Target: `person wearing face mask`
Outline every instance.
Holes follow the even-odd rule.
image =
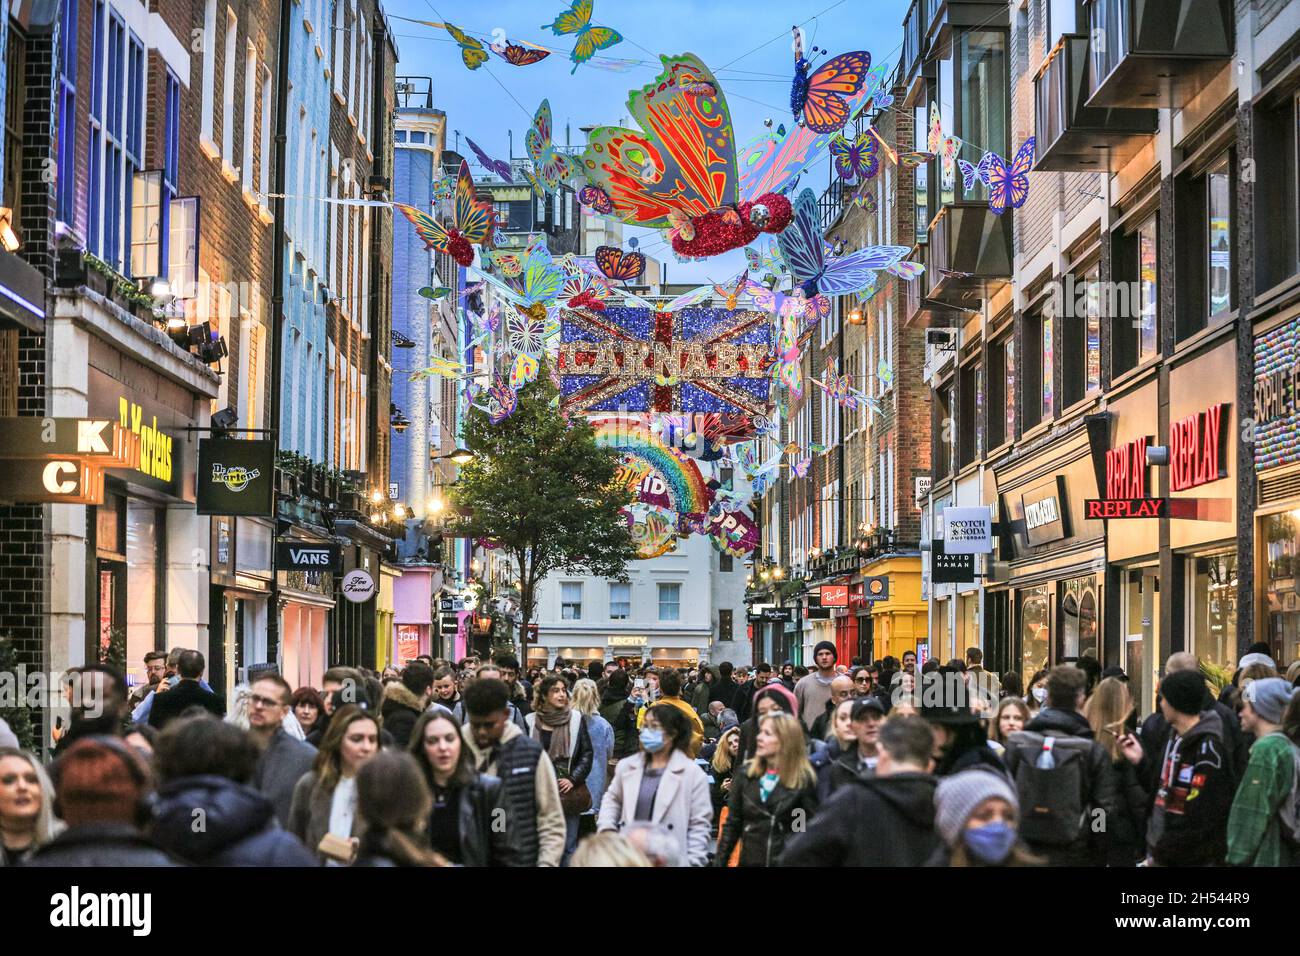
[[[0,867],[20,864],[34,854],[39,847],[49,842],[63,829],[53,812],[54,788],[46,772],[38,760],[30,754],[17,748],[0,747]]]
[[[1016,792],[1002,777],[979,770],[967,770],[942,780],[935,791],[935,828],[943,842],[927,862],[926,866],[983,867],[1028,866],[1041,865],[1041,861],[1031,855],[1019,840],[1017,828],[1019,805]]]
[[[1048,672],[1045,668],[1035,673],[1030,681],[1030,689],[1025,698],[1025,702],[1031,712],[1031,720],[1046,703],[1048,694],[1047,687],[1047,680]]]
[[[602,800],[597,827],[598,832],[619,830],[636,822],[654,823],[662,827],[679,845],[677,858],[692,866],[705,866],[712,834],[713,808],[707,776],[689,755],[693,727],[681,709],[663,703],[649,707],[645,714],[639,736],[641,752],[619,762],[612,781]]]

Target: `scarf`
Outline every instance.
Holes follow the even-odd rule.
[[[536,712],[536,718],[533,728],[533,738],[541,742],[542,727],[551,731],[551,739],[547,755],[554,761],[567,761],[569,756],[570,742],[569,728],[571,708],[556,709],[546,701],[542,705]]]

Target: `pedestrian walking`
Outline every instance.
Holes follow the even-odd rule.
[[[386,751],[378,754],[361,768],[357,776],[357,813],[363,828],[355,865],[361,867],[417,867],[448,866],[448,861],[429,847],[424,834],[432,802],[428,788],[414,758],[407,752]]]
[[[291,709],[288,683],[279,675],[269,674],[257,679],[250,688],[248,717],[250,738],[259,751],[259,756],[250,781],[252,787],[270,801],[281,826],[288,827],[294,790],[301,777],[312,769],[317,753],[316,748],[289,735],[282,725]]]
[[[409,744],[415,723],[426,708],[432,696],[433,670],[421,661],[412,661],[401,671],[400,680],[385,685],[381,710],[384,728],[392,735],[395,745],[399,748],[406,748]]]
[[[610,673],[606,680],[605,687],[601,693],[599,713],[612,729],[615,737],[605,779],[612,779],[615,764],[621,759],[638,751],[637,711],[629,698],[630,682],[627,672],[620,668]]]
[[[1293,866],[1300,862],[1300,816],[1297,812],[1300,793],[1296,787],[1300,773],[1300,694],[1283,678],[1267,678],[1251,682],[1243,691],[1242,727],[1256,739],[1229,813],[1226,863],[1238,866]]]
[[[0,867],[18,865],[26,861],[42,846],[50,842],[64,827],[53,811],[55,796],[53,785],[41,763],[31,753],[12,747],[0,747]]]
[[[1135,731],[1136,709],[1126,682],[1114,677],[1102,678],[1084,706],[1081,714],[1088,722],[1097,743],[1104,749],[1111,764],[1115,786],[1114,812],[1106,819],[1107,845],[1106,866],[1133,866],[1144,857],[1146,818],[1150,799],[1137,768],[1124,757],[1121,740]]]
[[[217,695],[199,684],[207,665],[201,652],[187,649],[180,654],[177,663],[177,673],[180,679],[171,689],[154,697],[147,723],[161,731],[173,720],[180,716],[189,707],[198,706],[219,717],[224,714],[224,707]]]
[[[853,710],[862,698],[856,699],[849,697],[840,702],[833,712],[832,727],[827,740],[826,747],[813,762],[818,780],[818,801],[824,803],[843,783],[857,774],[859,762],[857,743],[852,717]],[[872,698],[873,707],[878,707],[878,703]]]
[[[754,757],[760,719],[769,713],[780,712],[798,716],[798,706],[794,694],[778,681],[763,688],[756,696],[754,702],[754,714],[740,726],[740,749],[742,762],[747,762]]]
[[[710,762],[712,779],[710,790],[713,809],[714,831],[715,838],[721,827],[727,801],[734,779],[735,772],[740,764],[740,735],[739,726],[734,726],[724,731],[718,742]]]
[[[690,866],[705,866],[712,837],[713,808],[707,776],[689,755],[692,729],[686,715],[678,708],[661,701],[647,710],[639,736],[642,751],[620,762],[605,797],[598,823],[598,831],[619,830],[634,822],[651,823],[662,826],[677,844],[676,858]]]
[[[293,833],[328,866],[348,865],[353,859],[364,825],[356,812],[356,774],[379,750],[379,724],[373,715],[353,703],[339,708],[332,715],[312,770],[298,781],[292,798],[288,830]]]
[[[665,703],[677,708],[686,716],[692,727],[692,735],[689,756],[693,759],[699,755],[704,738],[702,721],[691,705],[680,696],[681,688],[681,678],[674,669],[666,669],[657,677],[658,689],[655,696],[649,698],[651,703]],[[638,720],[638,729],[643,719],[646,708],[642,708]]]
[[[935,828],[942,840],[941,845],[926,864],[930,866],[975,867],[1039,866],[1041,861],[1034,857],[1019,839],[1017,829],[1019,806],[1016,790],[1002,777],[977,770],[968,770],[940,780],[935,792]]]
[[[599,705],[600,700],[596,682],[587,677],[575,683],[572,695],[574,709],[583,715],[591,742],[593,754],[591,771],[587,779],[587,784],[592,800],[592,807],[583,815],[588,818],[593,832],[603,794],[612,776],[610,765],[614,747],[614,729],[600,713]]]
[[[714,865],[725,865],[737,843],[742,845],[738,865],[742,867],[763,867],[775,865],[791,832],[802,832],[813,818],[818,808],[816,775],[808,759],[806,738],[796,716],[789,713],[771,713],[759,719],[755,756],[734,780],[727,806],[728,811]]]
[[[817,718],[825,712],[826,706],[832,695],[832,684],[837,676],[835,665],[837,658],[837,652],[834,644],[829,641],[821,641],[815,646],[813,657],[816,669],[798,680],[794,688],[795,697],[804,727],[810,730]]]
[[[291,707],[304,733],[304,740],[311,737],[318,725],[324,713],[324,705],[320,694],[315,688],[303,686],[294,691],[291,698]]]
[[[998,705],[992,725],[993,734],[990,738],[990,742],[996,744],[995,749],[1001,754],[1005,753],[1007,740],[1011,734],[1023,730],[1030,719],[1030,711],[1023,699],[1017,696],[1008,696],[1002,698]]]
[[[567,861],[577,846],[580,816],[592,808],[593,800],[587,781],[594,763],[594,750],[584,715],[572,706],[568,685],[562,678],[552,675],[542,679],[536,688],[533,704],[534,712],[526,718],[530,736],[544,747],[554,766],[565,820],[566,838],[563,861]]]

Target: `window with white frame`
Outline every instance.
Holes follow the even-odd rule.
[[[561,620],[582,620],[582,582],[561,582]]]
[[[205,0],[204,23],[201,37],[202,73],[201,106],[201,140],[214,146],[214,119],[216,87],[216,40],[217,0]]]
[[[255,107],[257,100],[255,89],[258,76],[256,47],[250,42],[246,42],[246,50],[244,86],[244,109],[242,139],[241,185],[244,192],[251,194],[254,182],[254,143],[256,134],[255,117]]]
[[[344,47],[344,40],[347,34],[346,7],[344,0],[334,0],[335,9],[333,54],[332,61],[332,79],[334,92],[342,99],[343,93]]]
[[[233,108],[235,92],[235,60],[236,56],[238,19],[233,9],[228,6],[226,20],[223,101],[225,107],[222,126],[222,147],[221,154],[224,162],[232,165],[231,160],[233,156],[234,132]]]
[[[630,615],[630,609],[631,587],[630,583],[610,582],[609,587],[609,616],[611,620],[627,620]]]
[[[658,588],[659,621],[680,621],[680,607],[681,587],[680,583],[659,583]]]
[[[260,151],[261,155],[258,186],[259,202],[266,204],[270,186],[270,174],[272,162],[271,141],[271,128],[273,116],[272,98],[272,74],[264,64],[261,71],[260,85],[261,95]],[[303,179],[299,178],[296,182],[301,183]]]

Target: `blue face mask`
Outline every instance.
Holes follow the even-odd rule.
[[[1017,834],[1014,828],[1002,822],[994,822],[981,827],[964,829],[962,836],[967,848],[980,862],[990,866],[1003,863],[1009,855],[1016,842]]]
[[[640,732],[639,737],[641,745],[646,752],[653,754],[662,750],[665,744],[664,732],[660,729],[645,727]]]

